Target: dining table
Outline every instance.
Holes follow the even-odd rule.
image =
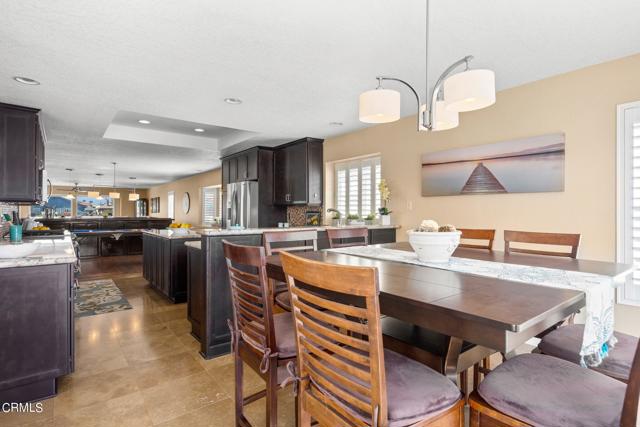
[[[457,369],[463,342],[469,342],[510,356],[522,344],[559,324],[585,306],[585,293],[580,290],[538,285],[467,273],[462,273],[434,267],[370,258],[326,250],[295,253],[310,260],[342,265],[376,267],[378,271],[380,313],[446,335],[449,339],[445,360],[445,374],[455,381]],[[620,279],[632,271],[632,265],[618,263],[495,251],[465,248],[456,248],[453,257],[488,261],[524,266],[539,267],[594,274]],[[275,255],[267,257],[266,264],[267,276],[278,281],[286,281],[280,258]],[[407,241],[375,246],[412,252],[411,247]],[[348,296],[335,296],[339,299]]]

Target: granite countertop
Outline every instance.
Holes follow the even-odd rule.
[[[189,229],[187,233],[183,234],[179,232],[177,234],[175,231],[167,229],[152,229],[148,230],[141,230],[145,234],[152,235],[158,237],[170,239],[178,239],[199,238],[200,234],[190,230]]]
[[[63,264],[75,263],[77,260],[72,241],[70,237],[66,237],[62,239],[34,239],[33,242],[39,244],[38,249],[32,254],[26,257],[9,259],[7,258],[0,258],[0,268],[25,267],[42,265]],[[11,243],[1,242],[0,245],[11,245]],[[32,242],[29,239],[24,239],[24,242]]]
[[[271,231],[290,231],[311,230],[324,231],[328,229],[358,228],[365,227],[369,229],[397,229],[401,227],[398,225],[366,225],[362,226],[344,226],[340,227],[332,226],[307,226],[283,228],[265,228],[235,229],[203,229],[199,232],[204,236],[215,236],[238,235],[243,235],[260,234]]]
[[[201,250],[201,241],[188,241],[184,243],[185,245],[186,246],[194,248],[198,250]]]

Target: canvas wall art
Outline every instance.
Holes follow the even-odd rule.
[[[475,194],[548,192],[560,192],[564,190],[565,134],[558,133],[463,148],[427,153],[422,156],[422,197]]]

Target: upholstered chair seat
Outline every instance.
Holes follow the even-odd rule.
[[[479,387],[478,394],[492,407],[505,414],[534,426],[563,426],[596,427],[619,426],[626,387],[624,383],[562,359],[540,354],[525,354],[506,361],[489,373]]]
[[[388,411],[389,427],[399,427],[408,426],[416,422],[434,415],[451,407],[460,400],[460,391],[449,379],[432,369],[402,355],[389,350],[384,350],[385,372],[387,383]]]
[[[291,296],[289,292],[288,291],[286,292],[281,292],[276,294],[275,297],[275,303],[284,310],[291,311],[292,307],[291,302]]]
[[[563,326],[551,332],[543,337],[538,347],[542,353],[563,359],[576,364],[580,363],[580,351],[584,329],[584,325],[577,325],[571,325]],[[610,349],[609,354],[598,367],[594,367],[593,369],[613,378],[626,382],[628,381],[633,359],[638,342],[638,338],[618,332],[614,332],[618,342],[614,348]]]

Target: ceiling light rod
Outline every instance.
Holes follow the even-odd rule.
[[[428,107],[422,113],[422,118],[420,112],[422,104],[420,97],[416,90],[407,82],[398,78],[383,76],[375,77],[378,81],[378,88],[382,88],[382,81],[394,81],[402,84],[409,88],[416,98],[418,111],[417,118],[417,128],[419,131],[424,129],[433,130],[433,114],[436,101],[444,99],[441,89],[446,78],[450,75],[460,66],[464,64],[468,71],[469,66],[469,62],[473,59],[473,55],[468,55],[449,66],[439,77],[433,89],[432,95],[429,101]],[[426,99],[429,99],[428,88],[427,89]]]

